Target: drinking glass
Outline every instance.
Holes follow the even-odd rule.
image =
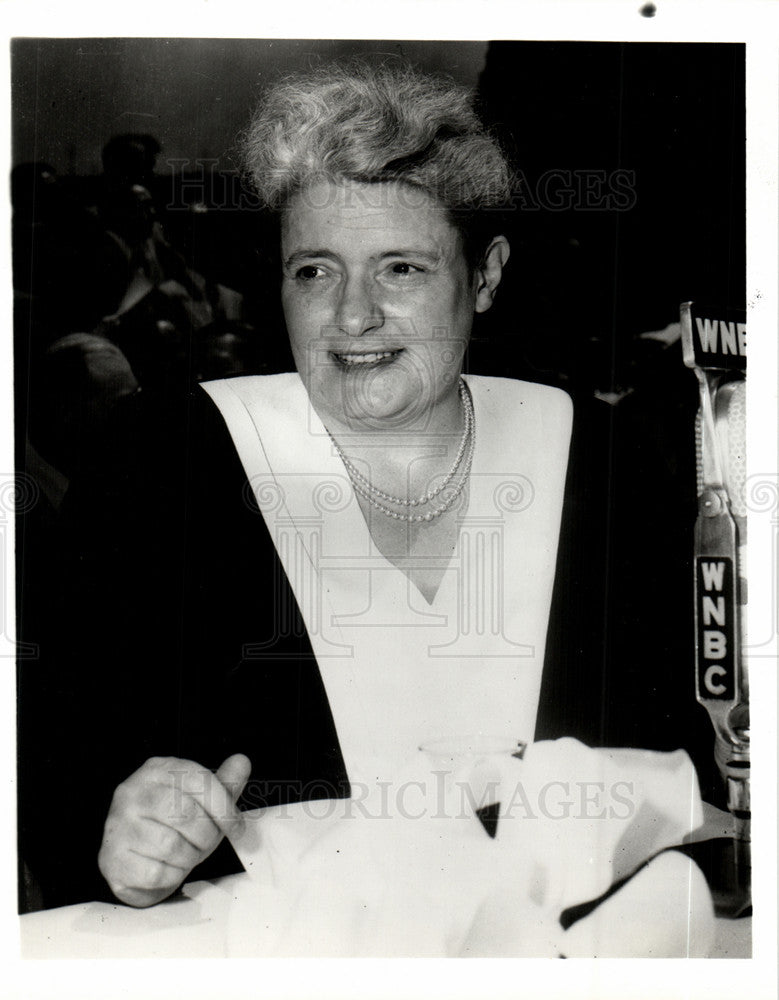
[[[500,788],[507,758],[522,759],[527,744],[510,735],[477,733],[450,738],[425,741],[418,747],[430,763],[432,772],[443,781],[443,800],[451,809],[461,808],[467,803],[478,817],[489,836],[496,837],[500,805]]]

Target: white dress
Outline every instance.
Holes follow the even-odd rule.
[[[391,780],[423,743],[480,734],[530,743],[533,738],[555,568],[572,414],[570,399],[560,390],[514,380],[466,376],[474,404],[476,436],[467,513],[461,520],[456,548],[433,602],[428,603],[403,572],[387,560],[374,545],[344,467],[297,374],[244,377],[203,384],[223,415],[298,603],[319,666],[351,784]]]

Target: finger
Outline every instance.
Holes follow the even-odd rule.
[[[183,772],[190,762],[168,759],[153,759],[115,790],[106,825],[106,833],[112,841],[115,837],[129,841],[144,834],[138,823],[146,819],[173,828],[202,852],[211,852],[222,836],[221,830],[193,797],[183,791]]]
[[[243,821],[241,814],[235,805],[231,793],[213,772],[193,762],[174,758],[153,759],[152,769],[156,782],[171,790],[174,798],[174,808],[185,809],[187,798],[194,799],[224,835],[230,836],[241,828]]]
[[[184,880],[186,873],[177,867],[136,853],[128,850],[122,857],[108,881],[115,896],[135,906],[143,906],[150,905],[172,894]]]
[[[184,794],[178,789],[159,784],[152,784],[143,790],[137,805],[137,819],[152,821],[174,830],[200,852],[201,857],[214,849],[222,836],[222,831],[197,800],[188,794]]]
[[[152,818],[144,818],[138,825],[132,840],[132,850],[139,854],[180,868],[187,875],[203,858],[204,853],[215,845],[216,836],[202,848],[189,840],[177,830]],[[212,823],[213,832],[218,833]]]
[[[121,902],[129,906],[137,908],[147,908],[155,905],[161,902],[170,896],[174,890],[169,891],[163,890],[155,890],[131,889],[118,886],[112,888],[113,895]]]
[[[220,766],[216,773],[216,777],[229,790],[234,802],[238,799],[244,788],[251,773],[251,761],[244,754],[234,754],[226,759]]]
[[[188,870],[170,860],[149,855],[135,848],[129,848],[127,852],[135,864],[143,866],[143,862],[150,862],[149,868],[161,873],[160,877],[150,877],[144,880],[144,887],[156,888],[180,881],[186,876]],[[135,862],[136,858],[141,860]]]

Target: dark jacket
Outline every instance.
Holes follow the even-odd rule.
[[[163,403],[142,393],[128,401],[113,429],[115,460],[103,460],[69,490],[59,529],[46,553],[45,608],[36,619],[38,657],[20,664],[20,854],[43,906],[112,897],[95,864],[113,788],[151,756],[179,756],[215,769],[232,752],[246,753],[253,762],[252,778],[239,803],[244,808],[348,793],[348,781],[327,699],[297,605],[222,419],[208,395],[198,387],[183,400]],[[631,549],[631,500],[614,493],[614,416],[601,408],[596,416],[577,413],[536,737],[574,736],[587,743],[667,749],[686,746],[706,773],[712,732],[692,693],[690,606],[668,604],[668,579],[685,595],[684,563],[671,572],[662,564],[663,530],[644,529],[641,544]],[[193,878],[239,871],[241,865],[226,843],[193,874]],[[653,576],[643,552],[661,562]],[[643,620],[654,598],[652,622]]]

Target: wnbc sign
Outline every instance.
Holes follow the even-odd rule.
[[[698,694],[700,698],[727,701],[734,701],[736,688],[735,665],[735,594],[732,559],[724,557],[698,557],[696,561],[697,585],[697,604]]]
[[[747,337],[746,318],[744,310],[684,303],[681,309],[682,336],[685,360],[688,367],[696,367],[706,370],[738,371],[745,372],[747,363]]]

